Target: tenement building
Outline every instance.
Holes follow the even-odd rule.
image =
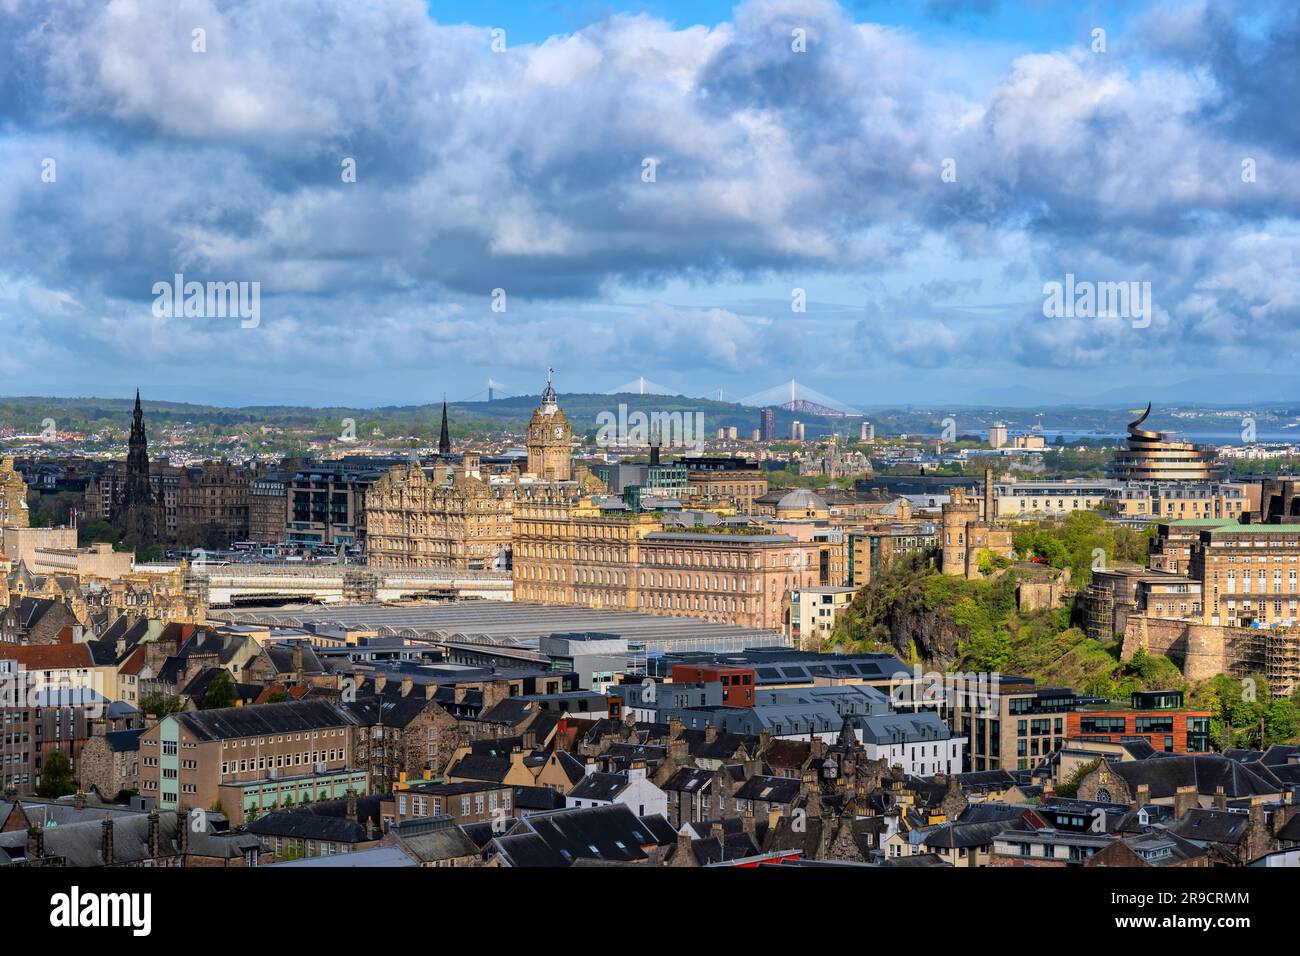
[[[730,502],[741,513],[747,514],[755,511],[755,502],[769,492],[768,479],[758,464],[742,458],[694,456],[681,459],[688,471],[689,496],[696,501],[724,500]]]
[[[285,539],[288,510],[288,490],[291,476],[285,473],[268,473],[251,478],[249,484],[248,511],[248,539],[261,544],[282,544]]]
[[[177,493],[177,531],[179,539],[184,543],[215,548],[229,547],[232,542],[246,540],[249,536],[249,500],[250,474],[227,461],[205,461],[201,466],[186,468]]]

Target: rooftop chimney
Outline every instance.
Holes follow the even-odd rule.
[[[148,848],[149,858],[156,860],[161,857],[161,846],[160,817],[157,809],[149,810],[148,819]]]
[[[110,866],[114,864],[114,849],[113,845],[114,829],[111,817],[106,815],[101,824],[101,853],[103,865]]]

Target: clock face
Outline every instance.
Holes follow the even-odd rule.
[[[556,426],[554,429],[554,434],[557,439],[561,438],[563,434],[562,426]]]

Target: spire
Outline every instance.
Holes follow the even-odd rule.
[[[145,427],[140,392],[137,388],[128,443],[128,450],[125,472],[120,485],[115,489],[111,515],[113,526],[123,533],[135,532],[142,543],[155,543],[158,533],[158,518],[151,480]]]
[[[558,403],[556,394],[552,384],[552,379],[553,369],[548,367],[547,381],[546,388],[542,394],[541,401],[543,408],[550,409],[554,408]]]
[[[449,436],[447,402],[444,395],[439,443],[438,450],[439,456],[445,457],[449,455],[451,451],[451,445]]]

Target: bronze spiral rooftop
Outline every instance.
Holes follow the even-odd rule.
[[[1218,480],[1222,477],[1214,449],[1189,442],[1168,438],[1165,433],[1148,430],[1141,427],[1151,413],[1152,406],[1149,402],[1147,407],[1137,419],[1127,425],[1128,437],[1124,448],[1117,450],[1109,470],[1111,477],[1129,481],[1191,481],[1208,482]]]
[[[1160,441],[1163,437],[1162,433],[1142,429],[1138,427],[1149,417],[1153,405],[1149,402],[1144,412],[1134,421],[1126,425],[1131,440],[1144,441]]]

